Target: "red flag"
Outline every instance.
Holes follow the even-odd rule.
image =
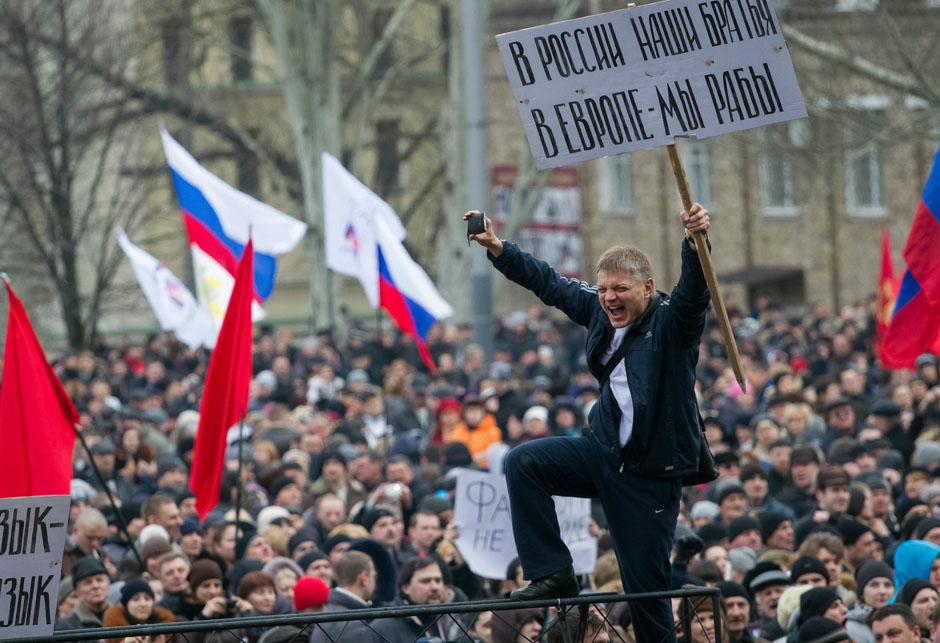
[[[897,297],[899,282],[895,277],[890,245],[890,235],[889,228],[885,227],[882,231],[882,253],[881,272],[879,278],[877,295],[876,332],[874,341],[879,360],[884,364],[886,359],[883,353],[882,347],[892,315]]]
[[[69,494],[72,475],[72,460],[76,425],[81,422],[78,412],[49,363],[19,299],[8,282],[4,279],[9,299],[9,307],[0,399],[0,474],[0,497],[13,497]]]
[[[190,486],[196,496],[196,508],[202,520],[218,504],[221,478],[223,473],[227,430],[239,423],[247,410],[252,361],[252,334],[251,307],[253,296],[253,245],[249,239],[237,268],[235,282],[215,348],[212,352],[206,376],[200,410],[200,419],[195,444]]]

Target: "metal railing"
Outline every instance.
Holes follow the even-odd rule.
[[[376,635],[378,641],[390,642],[369,625],[370,621],[392,618],[425,617],[434,616],[433,625],[442,617],[457,614],[472,614],[492,611],[495,619],[500,611],[536,608],[557,608],[560,615],[538,636],[537,641],[543,641],[550,629],[564,622],[567,611],[571,608],[580,609],[580,627],[575,638],[569,641],[570,635],[566,632],[564,637],[565,643],[582,643],[589,606],[642,600],[679,598],[686,602],[686,620],[681,625],[687,642],[692,640],[693,618],[697,618],[697,610],[690,599],[698,597],[711,599],[712,614],[719,615],[720,590],[710,587],[696,587],[677,590],[630,594],[598,593],[584,594],[572,598],[517,601],[498,599],[428,605],[409,605],[359,609],[347,611],[222,618],[158,624],[149,624],[59,631],[48,637],[8,639],[9,643],[24,643],[28,641],[47,641],[55,643],[134,637],[179,636],[181,640],[191,643],[189,636],[198,633],[229,633],[233,630],[287,626],[299,627],[301,631],[292,638],[303,642],[310,638],[309,630],[322,624],[342,622],[364,622]],[[721,618],[714,618],[714,640],[721,641]],[[470,637],[470,632],[456,619],[452,619],[461,628],[463,636]],[[609,625],[605,609],[600,614],[604,622]],[[232,635],[232,641],[241,640],[240,636]],[[611,631],[611,642],[618,640]],[[637,643],[662,643],[641,641]]]

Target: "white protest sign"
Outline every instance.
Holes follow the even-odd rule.
[[[454,520],[459,530],[456,546],[474,574],[491,579],[504,579],[509,564],[517,555],[511,522],[510,505],[505,476],[467,469],[459,469],[457,476]],[[562,497],[554,497],[562,538],[571,552],[576,573],[583,574],[594,572],[597,556],[597,542],[588,532],[591,516],[591,504],[589,499]]]
[[[497,35],[497,41],[538,169],[544,169],[611,155],[670,144],[678,136],[703,138],[808,116],[782,33],[770,0],[665,0],[646,5]]]
[[[53,632],[57,609],[57,599],[62,557],[65,545],[70,495],[0,498],[0,639],[23,637],[49,636]]]

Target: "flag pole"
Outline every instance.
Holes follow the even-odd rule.
[[[82,433],[77,426],[73,426],[75,433],[86,453],[90,464],[96,477],[105,490],[110,505],[114,512],[120,528],[128,542],[142,572],[147,569],[145,564],[136,548],[134,541],[129,535],[126,523],[116,504],[106,480],[94,461],[93,456]]]
[[[692,233],[694,243],[708,287],[713,307],[715,311],[731,366],[742,391],[746,391],[746,384],[740,357],[726,309],[720,291],[704,232],[697,231]],[[684,210],[688,211],[692,208],[693,202],[684,166],[677,146],[673,143],[666,145]]]

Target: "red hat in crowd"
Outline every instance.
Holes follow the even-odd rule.
[[[295,585],[293,599],[295,609],[299,612],[304,609],[323,604],[328,600],[330,589],[322,579],[310,576],[304,576],[299,579]]]

